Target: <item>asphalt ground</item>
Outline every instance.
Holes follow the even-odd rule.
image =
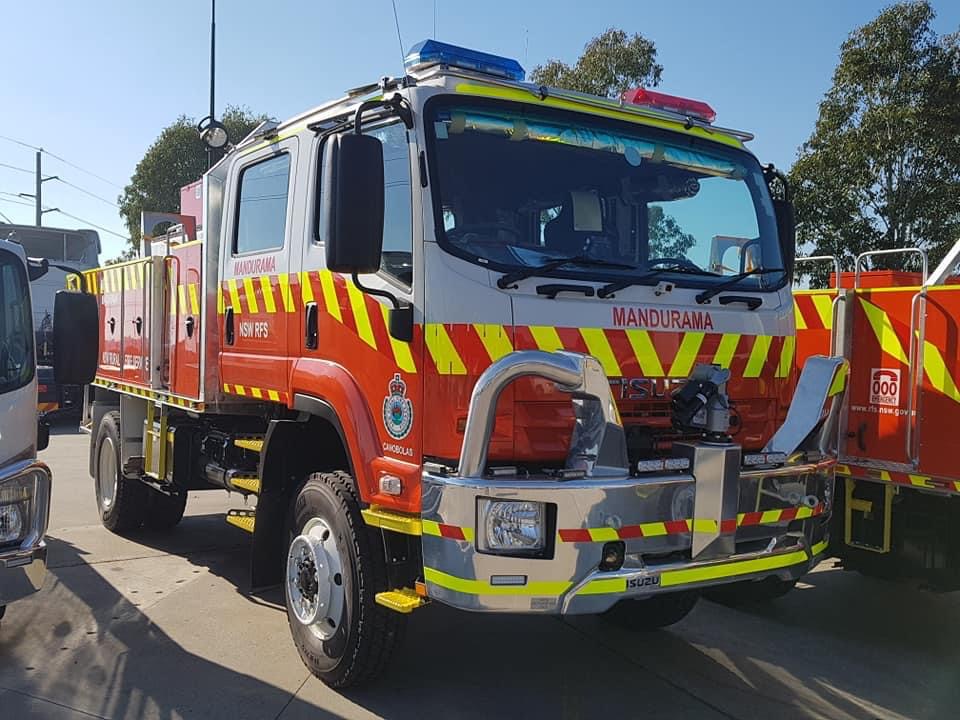
[[[40,454],[55,473],[50,530],[50,569],[43,591],[10,607],[0,629],[0,718],[111,718],[284,718],[562,718],[947,718],[960,717],[960,595],[935,595],[845,572],[827,560],[788,596],[768,606],[736,609],[702,601],[688,618],[671,629],[647,634],[629,634],[600,619],[470,615],[435,605],[413,613],[404,644],[389,672],[373,687],[340,693],[328,689],[305,670],[290,639],[280,591],[248,595],[247,535],[223,522],[224,511],[243,502],[216,491],[191,494],[185,519],[172,533],[123,539],[108,532],[99,523],[87,467],[88,437],[64,426],[55,427],[49,449]]]

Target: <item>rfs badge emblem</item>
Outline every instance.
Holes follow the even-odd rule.
[[[383,408],[383,419],[385,427],[390,436],[398,440],[405,438],[408,434],[413,424],[413,408],[411,400],[406,397],[407,386],[399,374],[395,374],[389,385],[389,395],[384,399]]]

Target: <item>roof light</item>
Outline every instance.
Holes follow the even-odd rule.
[[[456,46],[430,39],[418,43],[411,48],[404,60],[405,70],[410,70],[429,65],[438,64],[481,72],[517,81],[524,81],[525,71],[516,60]]]
[[[705,102],[652,91],[644,88],[638,88],[624,92],[621,99],[626,103],[679,114],[696,118],[711,124],[716,118],[716,112]]]

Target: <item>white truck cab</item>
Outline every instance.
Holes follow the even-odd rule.
[[[0,618],[9,603],[27,596],[41,588],[46,570],[46,548],[44,537],[48,523],[51,483],[51,471],[37,459],[37,451],[47,445],[46,426],[39,425],[37,417],[37,384],[33,326],[31,317],[30,278],[42,275],[42,270],[28,272],[28,262],[22,247],[8,240],[0,239]]]

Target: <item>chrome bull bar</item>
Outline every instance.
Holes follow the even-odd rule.
[[[675,455],[690,457],[691,471],[636,475],[629,471],[623,428],[605,372],[595,357],[567,352],[520,351],[503,357],[483,373],[473,390],[458,469],[428,465],[423,473],[422,500],[424,577],[430,597],[458,608],[492,612],[599,613],[626,597],[775,575],[794,579],[808,570],[826,546],[833,458],[807,458],[798,453],[783,467],[741,468],[740,446],[730,443],[679,443]],[[567,465],[578,473],[529,475],[487,469],[487,452],[497,401],[505,386],[523,376],[542,376],[572,395],[576,418]],[[490,501],[539,503],[547,507],[544,552],[535,556],[481,549],[481,534],[486,532],[482,510]],[[759,500],[765,478],[802,484],[820,503],[817,511],[766,496],[763,509]],[[626,564],[610,572],[599,567],[606,541],[623,542]],[[816,420],[795,416],[793,438],[824,418],[823,408],[816,408]],[[754,528],[737,519],[757,515]],[[682,498],[693,499],[693,509],[682,505]],[[673,528],[688,521],[688,530],[677,532]],[[763,511],[774,506],[770,523]],[[754,508],[751,493],[758,498]]]

